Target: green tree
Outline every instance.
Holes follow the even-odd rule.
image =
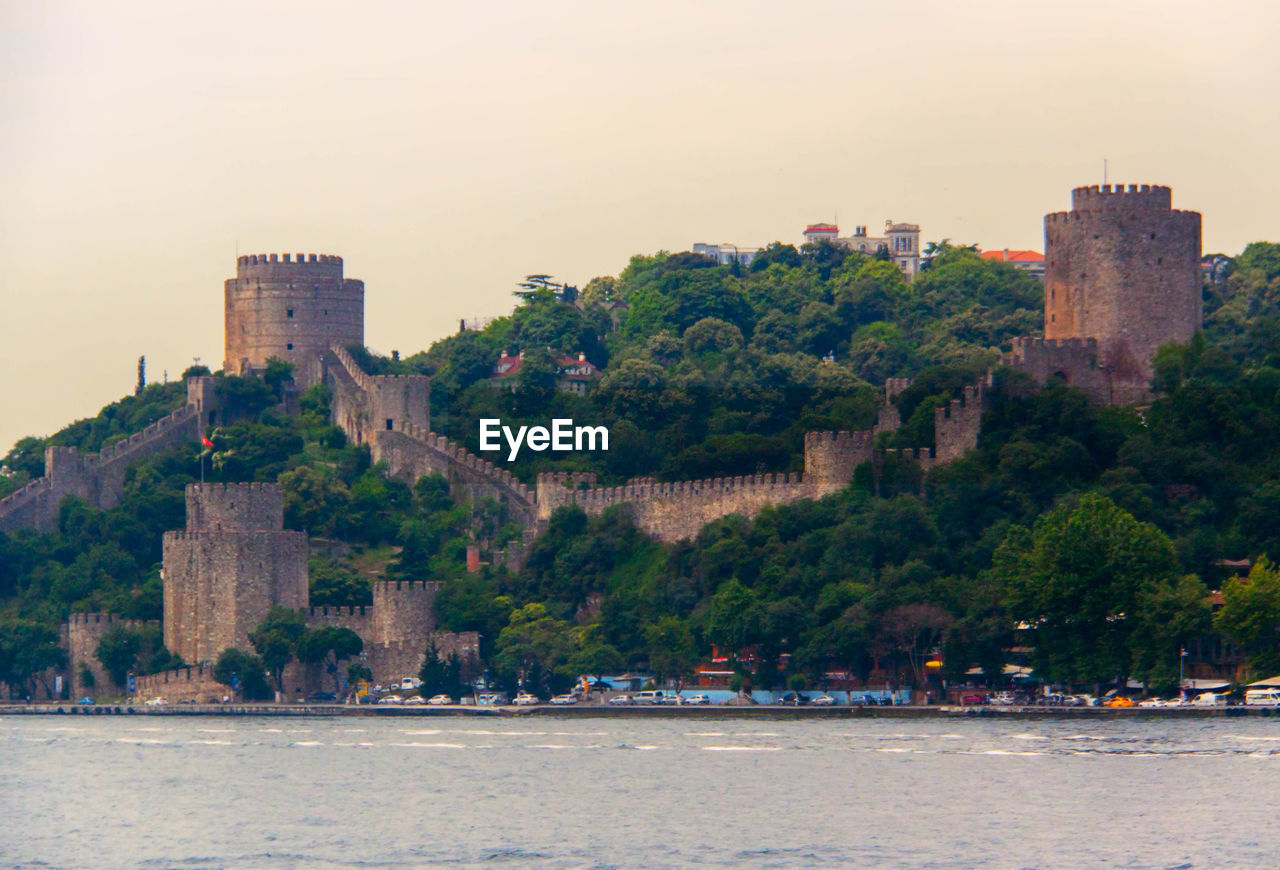
[[[1223,605],[1214,618],[1214,627],[1243,649],[1255,677],[1264,678],[1280,672],[1280,568],[1264,556],[1259,558],[1245,579],[1230,579],[1222,587]]]
[[[139,655],[142,650],[142,638],[138,631],[120,626],[114,626],[103,633],[96,649],[95,654],[117,686],[123,686],[126,682],[128,673],[137,668]]]
[[[10,697],[16,692],[29,698],[34,694],[37,679],[43,684],[47,694],[52,698],[52,687],[42,674],[49,668],[65,668],[67,661],[66,653],[59,645],[58,631],[44,624],[22,619],[7,619],[0,622],[0,681],[8,686]]]
[[[552,617],[542,603],[531,603],[511,612],[507,626],[503,628],[498,638],[493,663],[509,682],[521,684],[534,691],[545,692],[566,686],[571,677],[559,672],[572,656],[576,646],[571,627],[566,621]]]
[[[275,683],[277,692],[283,693],[283,671],[297,653],[300,640],[307,631],[303,618],[296,610],[278,605],[271,608],[266,617],[249,635],[249,639]]]
[[[215,680],[230,687],[247,701],[272,699],[272,691],[268,681],[264,663],[259,656],[234,648],[228,648],[221,653],[215,664],[213,675]]]
[[[299,660],[308,663],[322,663],[334,681],[334,692],[339,695],[342,691],[340,676],[339,663],[359,654],[364,648],[363,640],[353,631],[345,627],[323,626],[305,632],[298,640],[297,653]]]
[[[1101,683],[1122,679],[1130,673],[1134,659],[1134,638],[1143,623],[1141,608],[1146,600],[1173,585],[1177,565],[1173,547],[1168,537],[1153,525],[1139,522],[1104,496],[1086,494],[1074,504],[1063,504],[1040,518],[1031,532],[1015,530],[995,555],[995,568],[1008,593],[1012,616],[1032,626],[1037,670],[1049,679]]]
[[[675,616],[667,615],[645,628],[644,633],[651,668],[659,678],[668,677],[675,679],[678,687],[683,685],[684,679],[697,663],[697,651],[694,639],[685,621]]]

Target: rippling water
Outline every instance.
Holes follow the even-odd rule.
[[[388,867],[411,866],[677,867],[699,865],[761,867],[1280,867],[1280,720],[1011,721],[651,719],[322,719],[155,717],[13,717],[0,719],[0,864],[23,867]]]

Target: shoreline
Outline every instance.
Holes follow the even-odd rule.
[[[1064,719],[1273,717],[1280,718],[1280,707],[1201,707],[1143,708],[1068,707],[908,706],[781,707],[772,705],[716,706],[668,706],[664,705],[617,707],[597,705],[566,706],[486,707],[467,705],[397,707],[389,705],[287,704],[262,703],[201,705],[177,704],[154,707],[126,703],[85,705],[47,704],[0,704],[0,716],[153,716],[242,717],[488,717],[511,718],[527,717],[584,718],[700,718],[830,719],[879,718],[908,719]]]

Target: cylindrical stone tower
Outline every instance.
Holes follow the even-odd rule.
[[[343,260],[339,256],[308,254],[258,254],[238,257],[236,277],[225,282],[225,371],[232,374],[263,368],[271,356],[294,364],[295,378],[307,385],[318,368],[313,361],[332,345],[364,344],[363,281],[343,277]]]
[[[1128,184],[1074,188],[1071,211],[1045,215],[1046,258],[1044,332],[1045,339],[1098,339],[1099,364],[1107,370],[1118,404],[1139,400],[1147,393],[1152,372],[1151,361],[1160,344],[1188,341],[1201,324],[1201,214],[1171,209],[1171,189],[1165,186]]]

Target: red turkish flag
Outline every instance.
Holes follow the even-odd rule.
[[[201,442],[204,447],[213,448],[215,445],[211,440],[206,437],[202,435],[201,438]]]

